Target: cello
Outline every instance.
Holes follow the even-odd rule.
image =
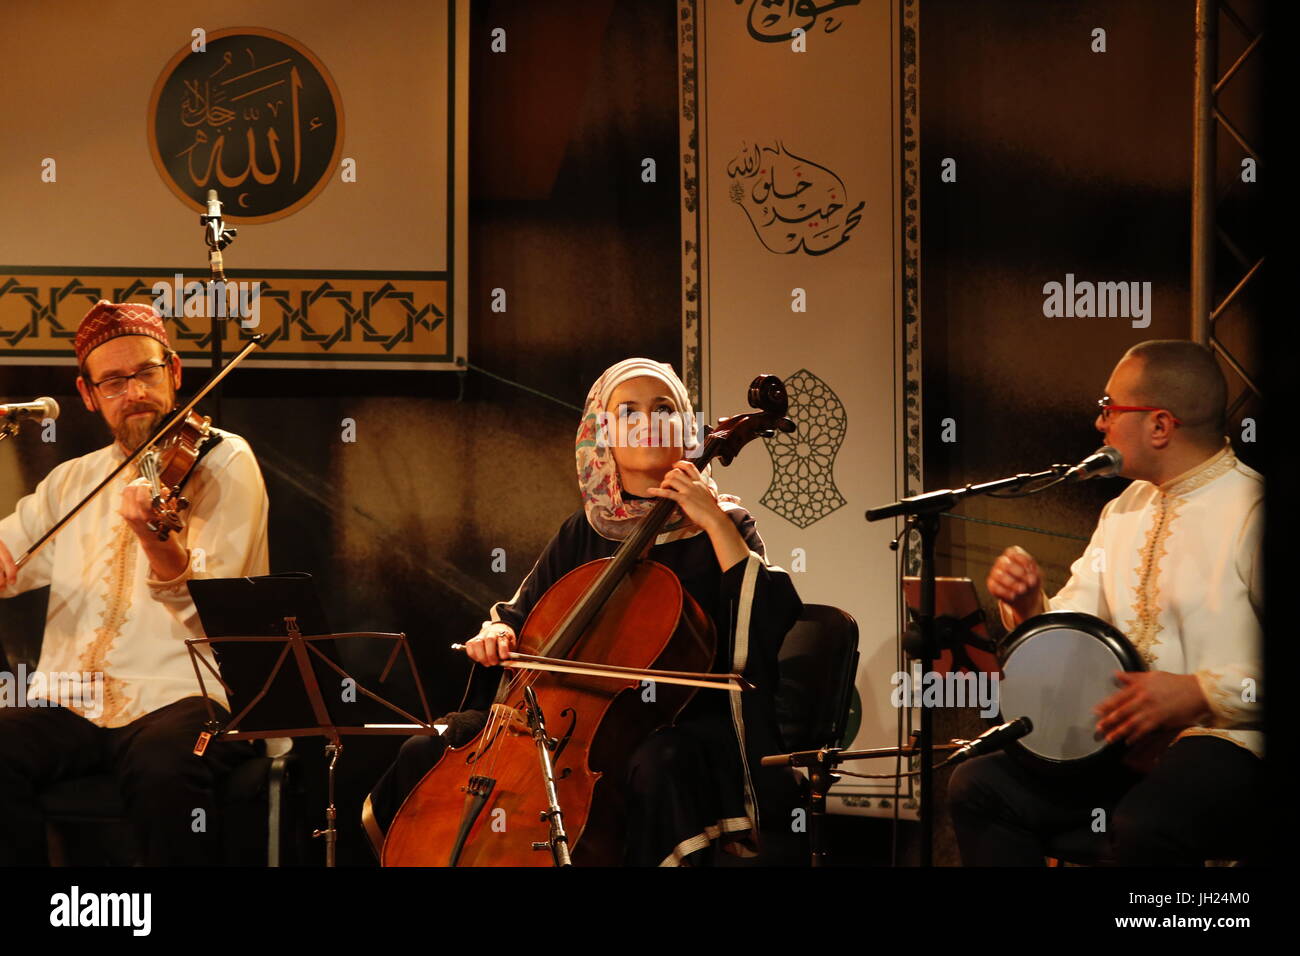
[[[471,739],[447,750],[403,802],[388,830],[380,859],[383,866],[536,866],[571,862],[581,865],[617,865],[622,863],[624,802],[621,790],[626,760],[653,731],[672,722],[702,685],[737,693],[748,687],[740,676],[711,674],[718,645],[713,623],[670,570],[646,556],[678,505],[661,498],[612,556],[578,566],[553,584],[528,614],[484,727]],[[702,470],[714,458],[726,465],[754,438],[794,430],[784,386],[775,375],[757,376],[748,390],[749,405],[759,411],[722,419],[707,434],[696,466]],[[654,681],[655,694],[642,694],[646,681]],[[564,821],[556,834],[560,807]]]

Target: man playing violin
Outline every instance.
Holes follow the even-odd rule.
[[[248,752],[246,745],[225,742],[210,746],[202,758],[192,753],[207,716],[185,641],[203,636],[186,584],[191,578],[256,575],[268,572],[266,491],[257,463],[245,439],[214,428],[185,484],[184,528],[160,541],[149,484],[126,472],[87,503],[72,521],[18,569],[15,561],[149,436],[174,408],[182,370],[160,317],[148,305],[99,301],[81,321],[74,342],[79,373],[75,383],[87,410],[99,413],[115,439],[108,447],[60,464],[0,522],[0,598],[47,586],[51,589],[39,662],[16,706],[0,708],[0,865],[44,861],[44,826],[36,795],[60,779],[112,771],[146,864],[201,864],[221,861],[213,781]],[[220,688],[209,688],[220,703]]]
[[[684,385],[668,364],[629,358],[607,369],[591,388],[574,446],[582,506],[567,519],[511,598],[493,605],[478,635],[467,642],[467,654],[476,664],[460,710],[442,719],[449,727],[444,737],[412,737],[366,801],[363,821],[377,852],[403,800],[450,745],[463,746],[483,727],[506,659],[516,650],[525,620],[550,587],[571,570],[590,561],[611,556],[662,498],[674,501],[680,510],[649,550],[649,558],[666,566],[714,623],[718,644],[715,672],[741,672],[756,689],[739,696],[716,690],[699,690],[670,727],[662,727],[630,753],[620,786],[627,812],[624,861],[631,865],[698,865],[714,861],[716,848],[739,857],[757,853],[760,829],[790,826],[791,809],[800,796],[789,768],[760,768],[758,757],[782,751],[774,699],[779,646],[803,609],[787,572],[767,563],[753,517],[731,496],[719,494],[711,477],[685,457],[696,444],[694,417]],[[659,431],[653,423],[677,424]]]
[[[1147,671],[1117,674],[1118,689],[1095,707],[1097,733],[1128,746],[1128,764],[1067,781],[1040,779],[1005,753],[984,756],[954,770],[948,796],[965,865],[1042,865],[1047,839],[1063,831],[1092,831],[1098,842],[1094,856],[1132,865],[1188,864],[1249,854],[1262,773],[1260,657],[1262,477],[1237,459],[1225,435],[1226,382],[1211,351],[1189,341],[1165,340],[1142,342],[1126,352],[1108,381],[1095,426],[1123,457],[1122,476],[1134,479],[1121,495],[1107,504],[1085,553],[1072,565],[1070,581],[1049,602],[1042,591],[1042,574],[1032,555],[1017,546],[1004,551],[986,580],[1008,628],[1049,609],[1086,612],[1120,627],[1144,659]],[[1105,811],[1105,829],[1096,830],[1097,809]]]

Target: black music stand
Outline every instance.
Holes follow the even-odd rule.
[[[327,827],[312,834],[326,840],[326,866],[335,866],[337,840],[335,795],[335,774],[344,735],[440,734],[443,730],[432,723],[426,698],[405,634],[364,632],[330,634],[309,574],[295,573],[257,577],[191,580],[188,585],[207,637],[185,641],[209,718],[194,750],[200,756],[212,739],[249,740],[263,738],[323,736],[328,764]],[[337,663],[338,641],[359,636],[391,641],[393,645],[379,679],[386,682],[403,652],[415,686],[424,720],[366,688]],[[229,702],[231,717],[222,728],[205,684],[204,669],[221,685]],[[380,719],[398,714],[406,723],[380,723]],[[321,692],[336,680],[344,693]],[[200,649],[204,644],[210,647],[217,665]]]

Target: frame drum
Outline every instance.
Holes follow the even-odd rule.
[[[1006,750],[1039,767],[1059,771],[1084,769],[1102,761],[1115,759],[1123,752],[1123,744],[1109,744],[1096,732],[1093,708],[1120,687],[1114,672],[1147,670],[1144,661],[1126,637],[1112,625],[1090,614],[1057,610],[1029,618],[1008,635],[1003,646],[999,701],[1004,720],[1028,716],[1034,725],[1031,733],[1009,745]]]

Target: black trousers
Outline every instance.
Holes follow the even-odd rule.
[[[1078,836],[1092,855],[1123,865],[1198,865],[1209,859],[1235,859],[1250,855],[1258,847],[1255,823],[1261,808],[1263,763],[1243,748],[1220,738],[1196,736],[1178,740],[1145,777],[1119,766],[1081,778],[1059,779],[1031,770],[1007,753],[990,754],[956,767],[949,782],[948,801],[964,866],[1043,866],[1052,838],[1069,832]]]
[[[47,863],[44,819],[37,797],[41,790],[60,780],[108,771],[115,776],[146,865],[203,865],[221,863],[220,814],[214,796],[215,782],[254,751],[248,743],[227,741],[211,744],[202,758],[191,752],[208,716],[202,698],[190,697],[154,711],[121,728],[102,728],[62,706],[0,708],[0,865]]]

